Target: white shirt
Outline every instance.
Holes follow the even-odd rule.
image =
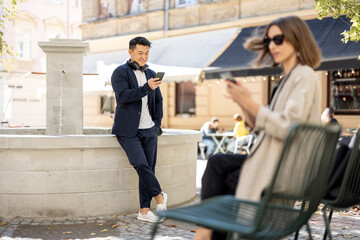
[[[149,110],[148,105],[148,97],[147,95],[142,98],[142,106],[140,118],[139,129],[148,129],[154,126],[155,124],[152,120]],[[138,70],[135,70],[134,72],[137,79],[138,85],[140,87],[144,85],[147,81],[145,73]]]

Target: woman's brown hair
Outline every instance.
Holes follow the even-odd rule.
[[[259,34],[259,31],[256,31],[254,36],[246,40],[243,46],[247,49],[258,53],[258,57],[254,60],[254,64],[258,66],[262,64],[270,65],[276,67],[278,64],[274,62],[268,47],[265,46],[263,42],[264,37],[267,36],[269,28],[274,25],[278,26],[282,32],[284,36],[286,41],[290,43],[295,49],[297,53],[297,57],[299,62],[303,65],[308,65],[314,69],[320,65],[321,57],[321,51],[318,46],[307,24],[303,20],[296,16],[290,16],[288,17],[280,18],[276,20],[269,24],[263,34]]]

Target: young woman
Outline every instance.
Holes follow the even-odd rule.
[[[229,169],[229,162],[233,162],[240,173],[235,194],[238,198],[257,201],[261,199],[262,193],[271,180],[283,143],[292,123],[296,121],[305,122],[320,123],[320,116],[321,112],[320,105],[320,83],[314,70],[320,64],[321,53],[306,23],[296,16],[292,16],[278,19],[269,24],[262,36],[255,36],[247,40],[244,45],[248,50],[259,52],[258,58],[254,61],[257,66],[264,63],[274,66],[281,65],[283,72],[283,78],[272,93],[270,106],[262,106],[253,100],[251,92],[238,80],[235,84],[227,80],[227,92],[230,98],[238,104],[244,113],[246,123],[255,131],[259,133],[257,141],[248,157],[239,157],[240,161],[228,161],[226,168]],[[220,179],[226,180],[220,161],[224,159],[234,158],[234,155],[214,155],[214,160],[210,158],[203,179],[203,188],[207,192],[206,196],[202,195],[202,199],[216,195],[212,190],[213,186],[221,186],[226,188],[227,184],[216,182]],[[200,227],[197,232],[194,239],[224,239],[223,235],[212,234],[212,230]],[[225,188],[224,192],[229,192]],[[232,169],[231,173],[236,170]]]

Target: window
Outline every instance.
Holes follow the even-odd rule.
[[[18,26],[16,30],[16,48],[18,55],[19,60],[24,60],[28,61],[32,60],[33,56],[33,44],[34,42],[33,37],[33,33],[34,31],[32,27],[28,26]]]
[[[328,72],[329,84],[329,106],[333,108],[337,114],[359,114],[360,110],[360,68],[356,69],[348,69]]]
[[[134,15],[135,14],[139,14],[143,12],[145,12],[146,8],[145,10],[145,0],[128,0],[128,3],[130,7],[129,10],[128,14]]]
[[[176,0],[176,7],[181,7],[195,4],[198,2],[195,0]]]
[[[190,82],[184,82],[176,83],[176,114],[195,114],[195,88],[194,83]]]
[[[111,114],[115,112],[115,101],[114,96],[110,96],[104,95],[106,96],[101,96],[101,113],[104,114]]]
[[[99,0],[99,18],[102,19],[112,17],[116,16],[115,15],[115,1],[113,0]]]
[[[81,8],[82,6],[82,1],[80,0],[75,0],[75,7],[77,8]]]

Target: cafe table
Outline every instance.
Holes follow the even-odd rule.
[[[216,143],[217,147],[213,154],[215,154],[219,152],[226,153],[226,148],[225,144],[227,139],[235,138],[234,137],[234,133],[231,131],[227,131],[229,132],[221,132],[213,133],[209,133],[208,136],[211,136],[215,143]]]

